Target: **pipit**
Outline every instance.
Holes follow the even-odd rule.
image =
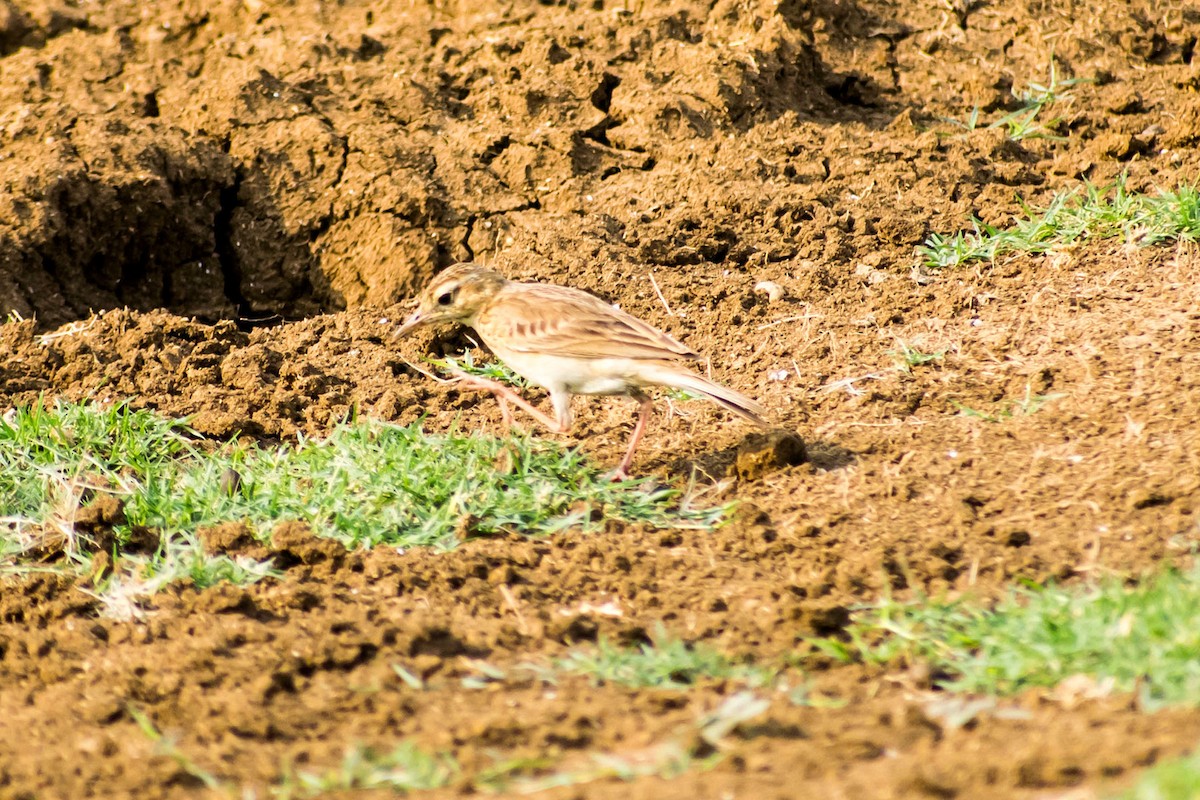
[[[553,420],[502,383],[460,373],[456,376],[466,385],[491,392],[498,399],[506,423],[513,421],[506,403],[517,405],[554,432],[566,433],[572,425],[571,399],[573,395],[626,395],[639,402],[638,416],[624,457],[613,476],[615,480],[626,476],[653,410],[653,399],[643,390],[650,386],[666,386],[693,392],[760,426],[767,426],[762,406],[746,396],[701,377],[676,362],[700,358],[684,344],[644,322],[584,291],[559,285],[513,282],[494,271],[471,263],[459,263],[438,274],[420,295],[418,308],[396,332],[399,337],[419,327],[439,323],[459,323],[471,327],[498,358],[519,375],[548,391],[555,414]]]

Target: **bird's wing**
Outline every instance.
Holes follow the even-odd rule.
[[[590,294],[573,288],[544,284],[510,283],[476,317],[474,327],[485,340],[495,338],[510,350],[582,358],[626,358],[649,359],[680,358],[694,359],[698,357],[691,349],[664,333]]]

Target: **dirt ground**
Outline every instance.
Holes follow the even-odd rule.
[[[1102,574],[1134,575],[1186,557],[1200,541],[1200,259],[1194,246],[1139,248],[1105,243],[928,274],[913,270],[924,237],[966,228],[971,214],[996,225],[1084,179],[1144,191],[1200,180],[1200,13],[1191,2],[922,2],[911,0],[524,3],[273,3],[266,0],[0,0],[0,308],[26,319],[0,327],[0,391],[9,406],[48,397],[121,399],[180,416],[211,437],[319,434],[351,410],[437,429],[458,418],[486,434],[499,430],[494,402],[432,382],[407,365],[469,343],[450,330],[398,342],[389,336],[408,299],[437,270],[463,258],[490,263],[514,277],[570,283],[618,303],[711,357],[712,376],[756,398],[809,445],[808,464],[740,471],[734,455],[751,430],[701,402],[675,403],[653,422],[635,469],[684,482],[694,471],[705,500],[743,500],[735,522],[713,533],[667,532],[612,525],[604,534],[468,542],[454,553],[349,553],[292,525],[276,532],[272,546],[287,575],[249,588],[169,586],[136,623],[105,620],[78,584],[48,575],[4,579],[0,601],[0,798],[194,797],[209,791],[140,732],[125,709],[134,704],[204,770],[265,796],[287,764],[320,772],[354,742],[389,748],[402,739],[452,753],[472,772],[509,757],[550,756],[568,765],[596,752],[636,755],[685,731],[735,689],[717,682],[681,695],[515,678],[467,691],[462,676],[557,656],[600,635],[636,643],[659,621],[686,639],[766,661],[805,651],[804,636],[838,632],[850,606],[889,591],[999,596],[1014,579],[1081,581]],[[1027,695],[1010,704],[1026,713],[985,715],[960,728],[929,712],[921,672],[823,664],[807,665],[821,708],[775,703],[729,739],[727,757],[711,771],[549,790],[560,798],[1086,798],[1200,742],[1200,714],[1184,709],[1146,715],[1130,700]],[[985,124],[1018,107],[1012,93],[1048,79],[1052,56],[1061,78],[1087,78],[1044,118],[1055,137],[1008,141],[1001,130],[955,126],[977,107]],[[607,464],[620,458],[632,411],[628,400],[577,400],[576,442]],[[247,538],[229,528],[203,534],[212,549],[237,551]],[[942,358],[905,371],[895,354],[907,345]],[[428,689],[410,688],[391,665],[425,677]]]

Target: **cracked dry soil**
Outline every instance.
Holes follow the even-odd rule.
[[[292,524],[280,527],[269,550],[286,575],[249,588],[168,586],[135,623],[104,620],[80,583],[48,575],[3,578],[0,604],[0,798],[201,797],[209,790],[138,731],[126,708],[137,706],[199,767],[263,796],[286,764],[321,772],[355,742],[388,748],[403,739],[454,753],[470,774],[501,758],[548,755],[569,767],[596,753],[636,754],[685,730],[735,688],[711,682],[683,694],[516,680],[463,690],[476,658],[501,667],[557,656],[600,635],[640,642],[658,621],[687,639],[767,661],[805,650],[804,636],[838,632],[851,605],[890,592],[1001,594],[1014,579],[1082,581],[1099,574],[1133,575],[1186,559],[1198,538],[1200,265],[1194,245],[1142,248],[1098,243],[921,276],[913,250],[928,234],[967,228],[971,214],[998,225],[1063,189],[1124,176],[1133,191],[1197,180],[1200,163],[1200,14],[1190,2],[928,3],[900,0],[593,3],[275,3],[262,0],[0,0],[0,306],[27,319],[0,327],[0,388],[8,405],[49,397],[120,399],[181,416],[210,437],[319,435],[353,408],[387,420],[498,429],[495,404],[425,379],[407,364],[469,343],[452,331],[400,343],[388,338],[405,300],[439,269],[461,258],[488,261],[514,277],[571,283],[622,305],[710,356],[713,377],[757,398],[808,444],[808,463],[746,470],[720,491],[744,504],[732,524],[709,534],[612,525],[602,534],[469,541],[453,553],[348,552]],[[711,771],[553,789],[547,797],[1089,797],[1197,744],[1200,716],[1188,709],[1145,714],[1126,696],[1076,702],[1033,692],[1015,700],[1026,719],[983,716],[958,729],[927,713],[921,673],[809,662],[813,691],[843,701],[829,708],[794,707],[781,700],[729,738],[727,757]],[[636,469],[709,486],[728,475],[748,430],[702,403],[678,403],[654,420]],[[1089,79],[1046,114],[1049,137],[1012,142],[999,129],[956,127],[976,106],[987,123],[1016,108],[1012,92],[1046,79],[1052,54],[1060,75]],[[604,463],[619,458],[632,409],[622,400],[590,400],[572,438]],[[202,534],[212,550],[259,549],[235,526]],[[942,357],[904,371],[894,354],[906,344]],[[424,692],[397,678],[393,663],[425,678]]]

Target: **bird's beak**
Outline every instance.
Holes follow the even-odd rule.
[[[394,334],[394,337],[401,337],[405,336],[413,330],[425,324],[426,320],[420,309],[411,314],[407,319]]]

